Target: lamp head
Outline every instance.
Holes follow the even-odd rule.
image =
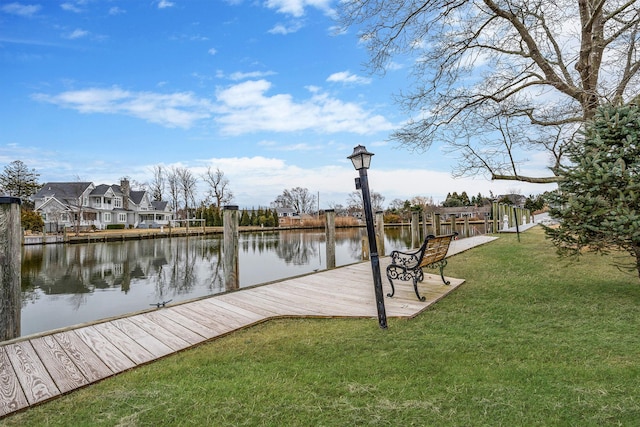
[[[347,157],[352,161],[353,165],[356,170],[367,169],[370,167],[371,159],[374,154],[367,151],[365,147],[361,145],[357,145],[359,146],[354,147],[354,150],[351,156]]]

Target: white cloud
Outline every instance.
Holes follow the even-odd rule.
[[[160,0],[158,3],[158,8],[161,9],[172,7],[174,6],[174,3],[170,1],[166,0]]]
[[[275,72],[271,71],[256,71],[252,72],[235,72],[229,75],[228,78],[235,81],[243,80],[248,79],[253,79],[265,77],[276,74]]]
[[[295,17],[300,17],[304,15],[306,7],[312,7],[321,10],[328,14],[334,13],[331,7],[332,0],[267,0],[264,5],[270,9],[274,9],[279,13],[291,15]]]
[[[108,89],[101,89],[95,88],[83,90],[64,92],[54,96],[43,94],[33,95],[37,100],[76,110],[82,113],[124,114],[168,127],[190,128],[199,120],[210,118],[212,106],[208,100],[196,98],[193,94],[188,92],[168,94],[162,94],[146,92],[130,92],[115,87]]]
[[[75,29],[75,30],[66,36],[66,38],[71,39],[77,39],[85,37],[89,35],[89,32],[85,30],[79,29]]]
[[[310,98],[297,103],[290,94],[277,94],[269,97],[265,94],[271,87],[271,83],[265,80],[258,80],[244,82],[219,91],[217,97],[219,104],[216,110],[220,115],[215,119],[222,127],[223,132],[234,135],[261,131],[282,132],[313,130],[326,133],[347,132],[366,134],[393,129],[393,125],[380,115],[375,115],[365,110],[358,104],[342,101],[319,92],[313,93]]]
[[[61,8],[66,11],[74,12],[75,13],[79,13],[83,12],[83,9],[79,8],[76,4],[68,2],[66,2],[61,4]]]
[[[303,23],[300,21],[295,21],[288,25],[281,24],[277,24],[267,32],[273,34],[288,35],[286,34],[294,33],[298,31],[303,27]]]
[[[219,90],[216,101],[205,98],[200,98],[190,92],[180,92],[171,94],[129,91],[116,87],[65,91],[56,95],[42,94],[33,95],[34,99],[77,111],[84,114],[117,114],[135,117],[167,127],[191,128],[199,121],[212,118],[221,126],[221,132],[232,135],[237,135],[262,131],[273,132],[294,132],[308,130],[320,133],[336,133],[341,132],[365,134],[391,130],[394,126],[382,116],[365,110],[362,105],[333,98],[317,89],[311,92],[308,98],[297,101],[289,94],[266,95],[272,84],[265,80],[250,80]]]
[[[331,74],[327,79],[328,82],[336,82],[352,84],[356,84],[363,85],[372,83],[370,78],[358,76],[347,71],[342,71],[344,72],[339,72]]]
[[[301,151],[307,152],[310,151],[316,151],[325,149],[325,145],[313,145],[306,143],[301,143],[285,145],[281,145],[276,142],[272,141],[262,141],[257,144],[273,151],[286,151],[284,152]]]
[[[215,48],[211,48],[208,50],[208,54],[213,55],[217,54],[217,50]]]
[[[16,15],[24,17],[31,17],[37,13],[41,9],[41,5],[26,5],[13,2],[15,3],[4,4],[0,9],[3,12],[9,14]]]
[[[126,11],[116,6],[117,7],[111,7],[109,10],[109,15],[117,15],[126,13]]]

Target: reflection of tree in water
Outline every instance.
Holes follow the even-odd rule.
[[[336,245],[341,244],[341,245],[347,243],[348,251],[350,255],[353,259],[362,259],[362,241],[364,234],[362,229],[358,228],[350,228],[348,229],[341,229],[336,232]]]
[[[319,240],[318,233],[283,232],[281,232],[279,238],[279,242],[275,249],[275,253],[288,264],[301,265],[305,265],[309,264],[311,260],[318,257],[318,246],[316,245]]]
[[[386,227],[385,230],[385,239],[392,247],[402,249],[410,249],[412,241],[411,236],[411,231],[410,227]]]
[[[193,288],[195,281],[195,276],[194,272],[197,255],[195,252],[195,246],[189,244],[192,239],[188,238],[182,239],[177,239],[172,245],[173,263],[170,274],[169,283],[169,287],[176,295],[188,293]]]

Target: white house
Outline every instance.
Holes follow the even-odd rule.
[[[109,224],[123,224],[125,228],[139,227],[143,228],[166,226],[173,217],[173,213],[166,202],[160,201],[152,201],[150,194],[143,190],[137,191],[131,190],[129,180],[123,179],[119,185],[107,185],[103,184],[96,186],[91,182],[51,182],[44,184],[40,190],[34,195],[35,211],[41,214],[45,223],[46,230],[54,231],[68,227],[106,229]]]

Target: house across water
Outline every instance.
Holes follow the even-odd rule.
[[[95,185],[91,182],[48,182],[34,196],[35,210],[43,217],[46,232],[57,232],[69,228],[81,230],[116,228],[157,228],[168,225],[175,215],[166,201],[153,201],[149,191],[143,190],[132,190],[128,180],[122,179],[119,186],[115,184],[109,185],[105,184]]]

